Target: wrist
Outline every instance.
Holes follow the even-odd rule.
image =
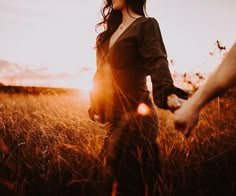
[[[200,100],[196,100],[195,97],[192,97],[186,102],[190,105],[190,109],[191,107],[193,111],[200,113],[201,110],[203,106],[203,104]]]

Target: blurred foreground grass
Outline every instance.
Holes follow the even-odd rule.
[[[87,113],[88,103],[83,95],[75,94],[69,94],[37,95],[17,93],[10,94],[1,92],[0,97],[0,192],[4,195],[63,195],[68,194],[72,191],[77,191],[78,195],[86,195],[86,184],[94,180],[87,174],[96,163],[96,158],[101,147],[105,131],[101,129],[93,122],[89,120]],[[236,195],[236,125],[235,121],[236,113],[236,107],[235,96],[229,95],[216,99],[203,109],[198,127],[193,132],[190,138],[186,139],[178,132],[174,130],[171,112],[158,109],[160,129],[158,141],[160,145],[163,175],[163,195],[218,195],[218,193],[226,195]]]

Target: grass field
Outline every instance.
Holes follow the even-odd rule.
[[[29,92],[25,93],[11,93],[1,92],[0,98],[0,195],[65,195],[77,191],[78,195],[86,195],[86,186],[94,180],[89,176],[89,172],[95,164],[101,146],[105,131],[99,128],[94,122],[90,121],[87,114],[88,104],[87,95],[79,93],[34,94]],[[186,139],[178,132],[174,130],[171,112],[158,109],[160,129],[158,141],[160,145],[163,176],[162,175],[164,195],[197,195],[201,196],[212,195],[236,195],[236,111],[235,95],[228,94],[213,101],[202,111],[199,125],[193,132],[190,138]]]

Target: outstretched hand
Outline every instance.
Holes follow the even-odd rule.
[[[181,107],[174,112],[174,123],[175,129],[180,131],[183,132],[183,133],[185,137],[189,137],[193,129],[198,123],[199,119],[199,115],[200,111],[193,107],[192,103],[189,101],[187,101],[183,103]]]

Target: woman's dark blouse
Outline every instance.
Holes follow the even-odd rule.
[[[98,86],[97,90],[101,100],[103,98],[106,106],[105,108],[113,108],[114,111],[131,111],[136,109],[138,104],[142,102],[149,103],[151,99],[146,83],[146,77],[150,75],[152,83],[153,101],[159,108],[167,109],[167,96],[173,93],[178,95],[179,97],[186,98],[187,94],[180,89],[175,87],[169,70],[166,51],[162,38],[158,23],[154,18],[146,17],[142,17],[135,20],[118,38],[112,46],[108,48],[110,38],[101,44],[97,43],[97,72],[94,77],[95,86]],[[96,93],[91,93],[91,105],[95,104],[96,100]],[[98,107],[104,108],[104,103]]]

